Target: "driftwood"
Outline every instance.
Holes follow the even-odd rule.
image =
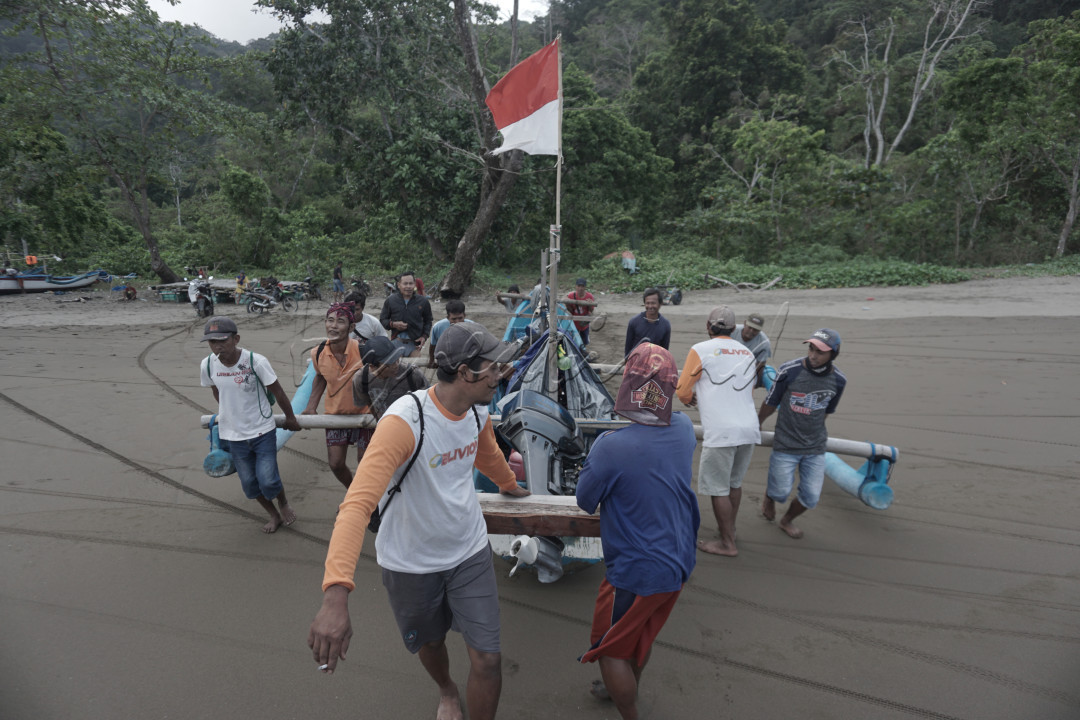
[[[763,285],[748,282],[736,283],[730,281],[724,278],[722,278],[705,273],[705,278],[713,282],[715,287],[718,284],[729,286],[737,292],[744,290],[758,291],[768,289],[772,287],[782,280],[783,276],[779,275],[769,282]]]

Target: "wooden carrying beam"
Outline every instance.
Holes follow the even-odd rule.
[[[489,533],[514,535],[580,537],[600,537],[600,514],[590,515],[581,510],[572,496],[531,495],[522,499],[495,493],[477,493]]]

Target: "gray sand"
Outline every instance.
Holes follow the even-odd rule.
[[[1078,394],[1080,278],[997,280],[927,288],[687,293],[684,305],[662,309],[675,327],[672,350],[680,365],[712,305],[729,302],[740,316],[760,310],[769,328],[782,302],[791,303],[777,359],[803,355],[801,340],[820,325],[836,328],[845,340],[838,363],[851,383],[829,427],[833,436],[896,445],[902,455],[891,481],[897,497],[889,511],[874,511],[827,482],[821,505],[799,520],[806,538],[794,542],[757,514],[769,454],[759,448],[746,481],[736,560],[699,554],[697,567],[656,647],[642,687],[641,704],[648,718],[1014,718],[1080,718],[1080,486]],[[208,446],[197,416],[214,408],[211,393],[197,385],[197,364],[207,353],[194,312],[184,305],[116,302],[100,291],[90,303],[58,303],[53,295],[0,297],[3,357],[0,361],[0,627],[0,718],[422,718],[434,715],[435,688],[397,637],[370,544],[365,549],[350,602],[355,633],[348,659],[332,677],[317,672],[304,640],[320,601],[321,567],[341,489],[327,469],[321,431],[302,432],[279,456],[286,488],[300,519],[292,528],[264,537],[260,508],[243,498],[236,478],[210,479],[200,467]],[[586,692],[599,669],[574,662],[585,649],[599,566],[542,587],[530,573],[507,579],[508,566],[496,560],[502,603],[504,681],[501,718],[616,718],[614,706],[597,703]],[[301,376],[304,350],[322,335],[320,307],[256,317],[223,305],[239,321],[243,345],[269,356],[289,392]],[[626,320],[641,308],[639,296],[600,296],[609,323],[593,337],[604,362],[619,360]],[[505,324],[493,299],[471,298],[470,315],[497,331]],[[449,641],[455,678],[463,685],[468,665],[459,635]],[[713,537],[716,523],[702,497],[702,537]]]

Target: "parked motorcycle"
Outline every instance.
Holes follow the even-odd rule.
[[[358,292],[362,293],[365,297],[369,297],[371,293],[371,287],[361,276],[350,276],[350,286],[352,287]]]
[[[208,280],[201,277],[194,279],[189,282],[188,291],[189,300],[195,309],[198,317],[207,318],[211,317],[214,313],[213,290],[209,281],[213,279],[212,275]]]
[[[315,280],[311,276],[307,276],[300,285],[299,288],[301,299],[314,300],[322,301],[322,294]]]

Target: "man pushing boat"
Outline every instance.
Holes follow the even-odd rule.
[[[466,696],[470,720],[494,719],[501,691],[500,623],[497,589],[490,546],[472,475],[474,466],[494,481],[503,493],[521,497],[530,493],[519,486],[498,447],[486,408],[518,347],[498,341],[478,323],[451,324],[436,347],[437,383],[433,388],[411,392],[395,401],[382,417],[338,513],[325,564],[322,605],[310,629],[308,644],[321,671],[331,674],[346,655],[352,634],[348,600],[367,525],[377,526],[376,553],[391,606],[406,648],[417,656],[439,689],[438,720],[461,720],[460,690],[451,678],[445,638],[451,627],[463,634],[471,665]]]

